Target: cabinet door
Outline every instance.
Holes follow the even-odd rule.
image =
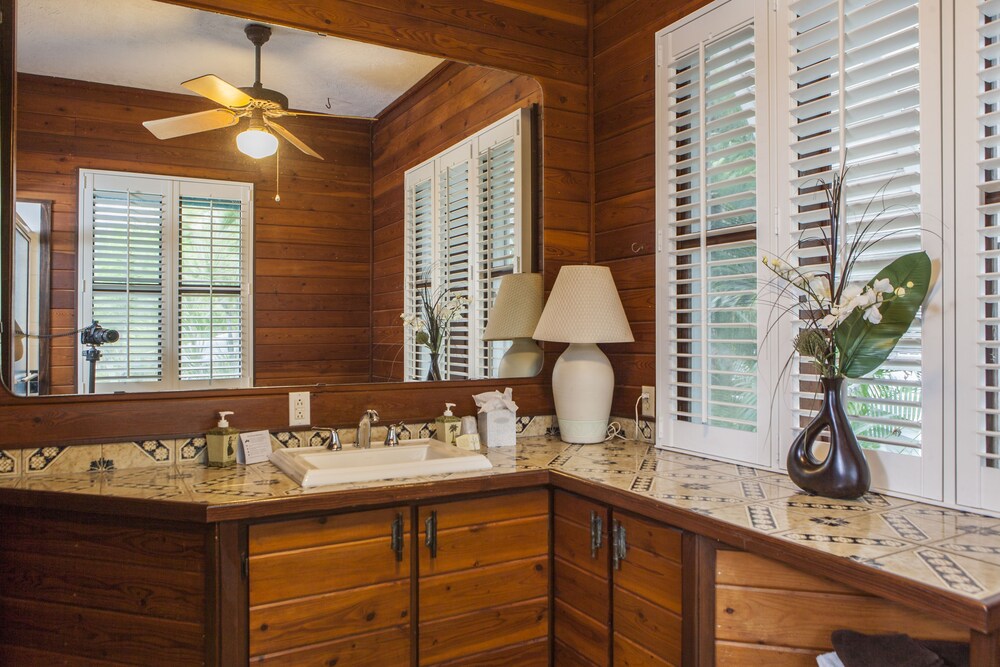
[[[614,666],[638,666],[660,667],[681,665],[682,645],[682,535],[680,531],[621,512],[615,511],[612,524],[613,610],[614,628],[613,646]]]
[[[459,665],[543,665],[548,663],[549,573],[549,491],[541,489],[520,493],[444,503],[419,508],[419,662],[421,666],[438,664]]]
[[[249,602],[250,654],[255,664],[384,666],[410,663],[410,593],[409,508],[402,507],[254,525],[249,528]]]
[[[609,513],[607,508],[570,493],[557,490],[554,494],[554,635],[555,643],[554,658],[556,666],[596,666],[605,667],[610,664],[611,644],[610,586]]]

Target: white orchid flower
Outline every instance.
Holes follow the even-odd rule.
[[[874,325],[876,325],[880,323],[882,319],[882,315],[877,305],[872,305],[866,309],[863,316],[865,320]]]
[[[875,281],[872,286],[873,290],[879,293],[892,294],[895,290],[895,289],[888,278],[884,278]]]

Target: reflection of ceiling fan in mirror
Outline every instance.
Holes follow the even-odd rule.
[[[288,111],[288,97],[277,91],[265,88],[261,85],[261,46],[270,39],[271,27],[250,23],[245,29],[246,37],[255,45],[255,81],[253,86],[240,88],[232,85],[212,73],[183,82],[182,86],[225,107],[157,120],[146,121],[142,124],[159,139],[163,140],[233,126],[244,117],[249,118],[249,127],[237,136],[237,145],[240,151],[256,159],[273,155],[279,146],[276,134],[309,156],[324,158],[273,119],[285,116],[321,116],[372,120],[367,117]]]

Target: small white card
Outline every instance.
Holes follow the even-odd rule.
[[[272,450],[269,431],[264,430],[263,431],[249,432],[240,434],[240,446],[237,452],[237,462],[243,464],[252,464],[264,462],[268,460]]]

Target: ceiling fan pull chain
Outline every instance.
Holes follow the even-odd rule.
[[[278,149],[277,149],[275,154],[276,158],[276,193],[274,199],[275,203],[280,203],[281,198],[280,197],[280,144]]]

